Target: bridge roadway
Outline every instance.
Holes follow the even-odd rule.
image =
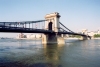
[[[56,32],[50,30],[40,29],[33,28],[29,28],[17,27],[13,27],[0,25],[0,32],[8,32],[21,33],[38,33],[51,34],[55,34]],[[87,36],[87,35],[78,33],[70,32],[66,32],[68,31],[64,32],[57,32],[59,34],[67,34],[74,35]],[[89,37],[90,36],[88,36],[88,37]]]

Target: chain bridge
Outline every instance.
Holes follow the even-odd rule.
[[[42,33],[43,34],[42,37],[42,43],[45,44],[49,44],[53,43],[60,44],[64,44],[65,43],[64,38],[60,35],[62,34],[77,35],[81,36],[83,40],[85,40],[89,38],[91,39],[91,37],[83,33],[77,33],[72,31],[68,28],[62,23],[60,21],[60,16],[58,12],[54,12],[56,13],[47,14],[45,17],[45,20],[31,21],[27,21],[13,22],[0,22],[0,32],[7,32],[22,33]]]

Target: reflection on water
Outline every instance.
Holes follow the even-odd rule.
[[[59,54],[60,48],[58,48],[58,45],[41,45],[41,41],[37,41],[23,40],[18,40],[16,41],[12,41],[12,43],[15,42],[14,44],[10,46],[11,42],[10,44],[7,43],[5,44],[4,42],[0,43],[4,45],[5,46],[0,45],[1,46],[0,51],[0,66],[6,66],[8,67],[8,66],[21,67],[19,66],[26,67],[35,67],[33,66],[38,67],[36,66],[41,67],[59,67],[57,66],[61,67],[60,63],[59,65],[60,56],[60,52]],[[7,45],[8,44],[8,47],[6,47]],[[6,51],[4,50],[9,49]]]
[[[51,45],[44,45],[44,51],[46,62],[51,63],[53,67],[61,67],[60,62],[59,64],[60,60],[60,52],[63,47],[64,46],[60,47],[62,46],[59,47],[59,45],[53,44]]]
[[[66,40],[66,44],[64,45],[58,45],[54,44],[50,45],[42,45],[40,40],[32,41],[34,40],[21,40],[11,39],[13,40],[9,39],[4,39],[6,40],[0,40],[0,67],[4,66],[5,67],[100,67],[100,63],[99,65],[100,59],[100,40],[87,40],[83,41],[73,40]]]

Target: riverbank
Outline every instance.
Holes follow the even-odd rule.
[[[20,39],[31,40],[41,40],[43,38],[13,38],[16,39]],[[79,40],[81,38],[63,38],[66,39],[70,39]],[[100,39],[100,38],[91,38],[94,39]]]
[[[95,39],[100,39],[100,38],[92,38]]]
[[[41,38],[15,38],[13,39],[25,40],[41,40]]]
[[[78,38],[63,38],[66,39],[80,39]]]
[[[78,39],[79,40],[81,38],[63,38],[66,39]],[[100,38],[91,38],[94,39],[100,39]]]

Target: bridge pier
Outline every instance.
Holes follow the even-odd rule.
[[[81,36],[80,40],[87,40],[89,38],[86,36]]]
[[[61,37],[61,35],[51,34],[43,34],[42,37],[42,44],[48,44],[46,45],[55,44],[65,44],[65,42],[64,37]]]
[[[54,33],[50,33],[46,34],[44,33],[42,36],[42,44],[65,44],[64,38],[61,36],[62,35],[57,33],[61,30],[59,30],[60,26],[59,21],[60,17],[59,13],[55,12],[56,13],[47,14],[45,17],[45,18],[47,21],[45,23],[45,30],[54,31]]]

